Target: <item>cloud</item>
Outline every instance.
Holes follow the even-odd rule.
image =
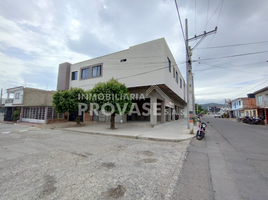
[[[12,1],[0,1],[0,71],[1,89],[25,84],[27,79],[27,86],[45,88],[56,89],[57,73],[59,63],[68,62],[73,63],[123,50],[137,44],[164,37],[168,44],[178,64],[185,61],[185,47],[178,17],[174,1],[169,0],[127,1],[123,0],[113,1],[106,0],[96,1],[40,0],[34,1],[26,0],[22,2]],[[185,18],[188,18],[189,37],[211,30],[218,26],[218,30],[215,35],[207,36],[193,52],[193,60],[268,50],[267,43],[226,48],[206,49],[199,49],[214,46],[244,43],[266,41],[268,29],[265,22],[268,5],[265,1],[253,1],[249,0],[239,1],[226,1],[222,4],[222,0],[209,1],[209,7],[207,0],[198,1],[177,1],[184,30],[185,32]],[[193,63],[196,97],[204,102],[217,101],[223,101],[219,97],[230,98],[242,93],[246,93],[268,85],[265,81],[267,65],[267,53],[233,58],[209,60]],[[186,73],[185,64],[180,64],[179,68],[184,78]],[[194,46],[198,41],[194,41],[189,45]]]

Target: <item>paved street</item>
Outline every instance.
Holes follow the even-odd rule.
[[[0,134],[0,199],[101,199],[170,199],[174,191],[180,172],[189,141],[181,142],[161,142],[97,135],[59,130],[52,130],[46,129],[18,132],[18,130],[25,130],[31,127],[0,123],[0,132],[7,132]]]
[[[205,139],[200,141],[193,139],[188,149],[187,160],[184,165],[181,175],[175,190],[174,199],[253,199],[267,199],[268,195],[268,126],[249,125],[226,119],[207,117],[201,117],[202,121],[210,121],[209,125],[207,129],[207,133]]]

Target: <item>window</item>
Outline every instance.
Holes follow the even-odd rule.
[[[126,62],[128,60],[126,59],[121,59],[120,62]]]
[[[92,77],[96,77],[101,75],[101,65],[97,66],[96,66],[92,68]]]
[[[176,70],[176,81],[178,84],[178,72]]]
[[[169,58],[167,56],[168,66],[169,72],[171,72],[171,62]]]
[[[173,66],[173,78],[175,78],[175,68]]]
[[[259,106],[262,105],[262,96],[258,96],[258,104]]]
[[[19,94],[21,93],[15,93],[15,99],[19,99]]]
[[[82,69],[81,78],[82,79],[90,78],[89,77],[89,68],[84,68],[86,69]]]
[[[182,79],[180,77],[180,88],[182,88]]]
[[[70,80],[77,80],[77,77],[78,73],[79,72],[76,71],[72,72],[72,79]]]

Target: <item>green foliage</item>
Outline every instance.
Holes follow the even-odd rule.
[[[121,114],[121,115],[128,114],[131,110],[132,100],[131,102],[131,97],[128,92],[127,87],[113,78],[106,82],[101,82],[96,85],[90,92],[92,96],[95,95],[97,96],[103,94],[105,98],[101,99],[97,98],[92,98],[92,102],[99,104],[99,110],[104,104],[109,103],[113,105],[115,109],[113,114]],[[105,105],[104,110],[108,112],[111,112],[111,106],[106,106]],[[122,111],[123,111],[124,105],[127,104],[127,106],[124,112],[120,113],[120,111],[117,105],[118,103]],[[110,96],[111,98],[110,100],[106,98],[105,99],[106,95]],[[114,98],[116,94],[118,98]],[[119,98],[122,96],[124,98]]]
[[[128,92],[127,87],[113,78],[106,82],[101,82],[96,85],[90,92],[90,94],[94,97],[99,97],[99,95],[103,96],[104,98],[92,98],[91,101],[99,106],[98,110],[102,109],[107,112],[111,113],[110,127],[111,129],[115,129],[115,125],[114,121],[115,117],[115,114],[125,115],[131,112],[132,104],[131,97]],[[105,105],[107,104],[112,104],[110,105]],[[107,96],[109,97],[111,98],[107,98]],[[112,110],[114,107],[114,111]],[[117,96],[118,98],[115,97]]]
[[[199,114],[204,111],[204,110],[201,105],[195,104],[196,113]],[[197,110],[197,108],[198,108],[198,109]]]
[[[13,117],[13,121],[15,121],[19,120],[19,119],[21,108],[19,107],[18,106],[14,112]]]
[[[70,90],[58,91],[53,95],[53,105],[56,111],[56,112],[61,113],[69,112],[70,113],[74,112],[78,110],[78,104],[81,103],[87,103],[86,99],[79,99],[79,95],[80,97],[84,94],[85,96],[86,92],[83,89],[79,88],[71,88]]]

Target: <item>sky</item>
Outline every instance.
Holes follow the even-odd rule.
[[[0,86],[4,91],[4,98],[7,88],[21,86],[52,90],[56,90],[57,82],[58,64],[65,62],[75,63],[126,49],[134,45],[164,37],[185,79],[186,67],[185,61],[186,55],[184,38],[174,0],[97,0],[81,0],[77,1],[59,0],[12,0],[0,0]],[[189,38],[214,30],[217,25],[217,33],[206,37],[192,52],[192,64],[194,76],[195,94],[196,102],[201,104],[206,103],[224,103],[225,99],[233,99],[244,96],[268,85],[268,29],[267,22],[268,2],[263,0],[190,0],[186,1],[177,1],[183,29],[185,33],[185,19],[188,18],[188,26]],[[198,39],[190,42],[192,48],[198,43]]]

